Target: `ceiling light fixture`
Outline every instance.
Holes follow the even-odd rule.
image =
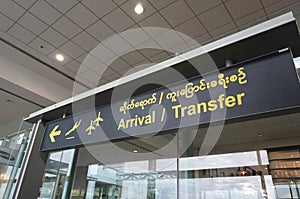
[[[139,151],[137,150],[133,150],[133,153],[137,153]]]
[[[57,60],[61,62],[64,61],[64,56],[61,54],[56,54],[55,57]]]
[[[134,9],[137,14],[142,14],[144,11],[144,9],[141,3],[137,3],[137,4]]]

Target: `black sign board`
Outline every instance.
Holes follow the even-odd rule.
[[[300,103],[300,90],[299,81],[290,51],[285,51],[280,53],[278,52],[264,56],[229,67],[223,69],[217,72],[213,72],[202,76],[198,76],[191,79],[134,96],[129,99],[122,100],[78,114],[51,122],[47,124],[41,147],[41,150],[45,150],[56,149],[94,143],[104,141],[122,139],[134,136],[141,136],[162,131],[201,124],[206,124],[210,122],[237,118],[285,109],[299,107]]]

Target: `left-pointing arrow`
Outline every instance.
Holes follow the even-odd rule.
[[[49,135],[50,139],[52,143],[57,141],[55,139],[55,138],[53,137],[58,136],[61,134],[61,130],[57,131],[56,131],[59,126],[60,125],[56,125],[53,129]]]

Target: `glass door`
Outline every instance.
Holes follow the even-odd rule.
[[[56,199],[69,198],[67,197],[68,193],[68,190],[71,185],[71,183],[70,183],[72,175],[71,176],[72,170],[73,162],[75,151],[75,149],[71,149],[69,150],[60,151],[58,152],[54,152],[50,153],[47,161],[42,186],[40,190],[40,199]]]
[[[279,149],[270,149],[268,155],[269,155],[270,163],[269,169],[274,181],[276,192],[278,199],[294,198],[292,199],[300,198],[300,192],[299,188],[300,178],[300,156],[299,147],[284,149],[277,148]]]
[[[154,164],[147,160],[144,161],[138,161],[119,163],[121,164],[103,165],[95,164],[87,165],[86,168],[78,168],[77,170],[72,192],[72,198],[93,199],[170,199],[177,199],[177,176],[176,171],[162,171],[149,167],[149,166]],[[160,160],[155,160],[155,164],[160,164]],[[83,172],[86,171],[86,176]],[[174,164],[176,164],[175,160]]]

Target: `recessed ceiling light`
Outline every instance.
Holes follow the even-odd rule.
[[[259,138],[260,137],[264,136],[262,134],[258,134]]]
[[[144,11],[144,9],[141,3],[137,3],[137,4],[134,9],[137,14],[142,14]]]
[[[139,151],[137,150],[133,150],[133,153],[137,153]]]
[[[61,54],[56,54],[55,57],[58,61],[64,61],[64,56]]]

